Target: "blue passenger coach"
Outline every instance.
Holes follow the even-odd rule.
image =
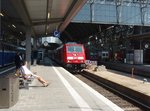
[[[23,51],[24,53],[25,49],[26,48],[21,48],[14,45],[8,43],[0,42],[0,67],[8,66],[9,65],[14,64],[14,60],[16,52],[17,51]]]

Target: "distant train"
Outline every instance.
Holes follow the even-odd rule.
[[[63,45],[55,50],[52,56],[52,60],[53,58],[54,60],[62,65],[69,70],[74,72],[79,71],[81,71],[84,67],[85,69],[85,65],[86,57],[85,52],[84,45],[72,42],[68,42],[70,43],[67,43]]]
[[[87,46],[85,50],[86,55],[86,59],[92,61],[97,61],[98,59],[98,55],[97,51],[92,50],[92,52]]]
[[[99,60],[106,61],[108,61],[110,59],[110,55],[108,51],[99,51],[98,54]]]
[[[86,48],[86,52],[85,50],[86,54],[86,56],[87,60],[94,61],[102,61],[100,60],[105,61],[106,61],[110,59],[110,55],[108,51],[104,51],[94,50],[89,50],[89,48]]]
[[[16,52],[17,51],[21,52],[21,53],[25,52],[25,48],[19,47],[16,46],[8,43],[2,42],[0,42],[0,67],[8,66],[9,65],[14,64],[14,60]]]

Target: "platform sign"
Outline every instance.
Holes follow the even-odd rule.
[[[55,36],[53,37],[58,37],[59,39],[60,35],[60,32],[57,30],[55,30],[53,34]]]
[[[48,41],[44,41],[43,45],[46,46],[48,46]]]
[[[94,65],[97,65],[97,61],[86,60],[85,62],[88,66],[88,64]]]
[[[25,46],[26,44],[25,40],[24,42],[23,40],[21,43],[22,46]]]

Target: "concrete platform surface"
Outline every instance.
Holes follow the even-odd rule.
[[[129,74],[116,71],[108,70],[98,71],[94,71],[86,69],[84,70],[91,73],[92,73],[101,77],[107,80],[111,81],[115,83],[117,83],[123,86],[127,87],[136,91],[144,94],[150,97],[150,80],[149,78],[145,78],[147,79],[147,82],[143,82],[144,77],[135,76],[134,74],[133,78],[131,74]]]
[[[14,106],[7,109],[0,109],[0,111],[123,111],[123,110],[114,104],[87,85],[62,68],[58,66],[54,67],[53,65],[49,65],[47,60],[46,59],[47,63],[46,65],[41,65],[31,66],[32,73],[33,72],[37,72],[37,76],[38,75],[42,76],[45,80],[49,81],[50,85],[47,87],[43,87],[42,84],[35,80],[29,85],[29,89],[20,89],[20,93],[19,100]]]

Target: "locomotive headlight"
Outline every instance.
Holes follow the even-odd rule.
[[[72,60],[73,60],[73,57],[67,57],[67,59]]]
[[[77,54],[72,54],[75,56],[77,56]]]
[[[70,61],[71,60],[66,61],[69,63]]]
[[[83,60],[85,58],[81,57],[78,57],[79,60]]]

